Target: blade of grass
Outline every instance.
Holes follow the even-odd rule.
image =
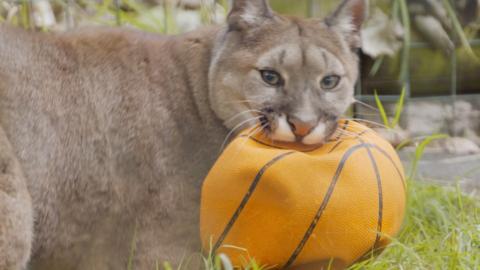
[[[422,141],[420,143],[416,148],[414,157],[412,161],[411,170],[410,174],[409,179],[413,179],[417,172],[418,166],[418,164],[423,155],[425,149],[427,145],[431,143],[432,141],[440,139],[448,138],[449,136],[445,134],[434,134],[427,137]]]
[[[385,57],[383,55],[376,59],[370,71],[368,76],[371,77],[375,76],[382,65]]]
[[[138,223],[136,221],[135,223],[134,230],[132,239],[131,244],[129,257],[128,259],[127,270],[132,270],[133,268],[133,262],[136,250],[137,230]]]
[[[458,180],[457,180],[455,185],[457,198],[457,204],[460,210],[461,215],[460,215],[462,223],[463,222],[465,222],[466,218],[464,214],[464,210],[463,205],[462,195],[460,187],[460,184]]]
[[[463,29],[453,8],[449,0],[443,0],[444,7],[445,7],[454,27],[455,32],[458,36],[459,37],[462,44],[468,55],[474,59],[478,63],[479,59],[475,53],[473,51]]]
[[[122,17],[122,21],[133,26],[137,28],[145,31],[157,33],[161,33],[165,32],[165,28],[164,21],[158,18],[153,11],[149,9],[144,5],[135,1],[129,0],[123,0],[123,5],[132,10],[131,12],[123,12]],[[147,23],[141,19],[142,17],[147,19],[151,23]]]
[[[402,89],[400,97],[396,104],[395,111],[395,115],[393,120],[391,124],[391,127],[394,128],[396,127],[400,120],[401,116],[404,106],[404,102],[406,89],[405,86]]]
[[[6,19],[0,12],[0,23],[3,23]]]
[[[115,13],[116,23],[118,26],[122,25],[122,19],[121,4],[120,0],[114,0]]]
[[[164,1],[163,5],[164,9],[164,26],[165,34],[171,34],[176,32],[177,28],[175,18],[175,7],[171,1]]]
[[[28,30],[29,28],[30,30],[30,15],[29,4],[28,0],[23,0],[21,4],[21,16],[23,27]]]
[[[412,144],[412,140],[410,139],[406,139],[402,141],[394,148],[398,151],[402,149],[406,146],[410,144],[411,142]]]
[[[374,96],[376,104],[383,122],[384,124],[387,128],[391,128],[390,125],[386,112],[382,103],[380,100],[380,99],[376,90],[374,92]]]
[[[164,270],[173,270],[173,269],[169,262],[165,261],[163,264],[163,266]]]
[[[396,0],[399,1],[399,5],[402,21],[404,28],[404,41],[402,57],[400,76],[400,81],[407,82],[409,74],[408,75],[409,65],[410,54],[411,36],[411,26],[409,14],[407,5],[406,0]]]
[[[230,260],[227,255],[226,255],[222,253],[217,256],[219,263],[217,264],[217,268],[220,269],[228,270],[232,270],[234,269],[232,264]]]
[[[399,2],[400,1],[396,0],[392,2],[394,3],[393,4],[391,8],[391,14],[392,20],[396,22],[397,21],[398,21]]]
[[[95,13],[91,19],[92,20],[96,22],[103,22],[102,17],[109,12],[109,6],[111,5],[111,1],[113,0],[105,0],[98,4],[94,2],[92,3],[89,1],[85,3],[93,10],[95,10]],[[63,8],[67,8],[65,4]]]

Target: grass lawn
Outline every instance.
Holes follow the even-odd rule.
[[[458,188],[450,188],[438,186],[434,184],[415,181],[410,181],[408,191],[408,200],[406,220],[403,228],[398,237],[392,240],[392,244],[379,256],[356,264],[350,269],[480,269],[480,198],[462,194]]]
[[[380,255],[371,257],[352,266],[348,269],[376,269],[430,269],[480,269],[480,198],[466,195],[457,188],[453,187],[444,187],[429,183],[414,181],[409,181],[408,192],[407,213],[403,228],[400,233]],[[216,267],[214,262],[208,261],[205,268],[209,270],[221,270],[218,261]],[[261,267],[252,262],[251,270],[269,269],[269,267]]]

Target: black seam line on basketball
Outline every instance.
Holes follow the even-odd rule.
[[[224,229],[222,233],[216,242],[212,250],[215,255],[216,251],[222,243],[245,207],[256,188],[260,180],[264,174],[267,170],[269,168],[274,164],[285,157],[291,154],[295,153],[295,151],[291,151],[278,155],[265,164],[259,171],[256,175],[249,188],[247,192],[244,196],[241,202]]]
[[[374,243],[372,247],[372,251],[377,246],[380,239],[382,229],[383,217],[383,196],[382,181],[379,170],[378,169],[378,165],[374,158],[371,150],[370,147],[366,147],[367,152],[373,168],[375,173],[377,183],[378,191],[378,211],[377,226],[376,237]],[[361,138],[357,138],[361,143],[365,143]]]
[[[388,153],[376,145],[372,145],[373,148],[378,151],[390,160],[391,164],[393,165],[402,181],[404,189],[404,193],[406,188],[403,176],[395,163]],[[367,254],[375,251],[375,244],[374,244],[372,249],[366,252],[361,256],[358,258],[357,259],[357,260],[363,258]]]
[[[306,244],[322,215],[327,205],[334,190],[335,186],[346,163],[348,159],[352,154],[358,150],[363,148],[372,146],[371,144],[361,143],[348,149],[344,154],[338,165],[334,175],[321,204],[315,215],[313,220],[304,235],[302,239],[290,257],[287,262],[282,268],[283,269],[290,267],[294,262]]]
[[[406,183],[405,179],[396,163],[394,161],[392,157],[384,150],[377,145],[373,144],[370,146],[377,150],[387,158],[392,164],[397,172],[402,182],[404,190],[406,190]],[[358,136],[357,139],[360,139]],[[365,132],[367,131],[369,130],[365,130]],[[362,133],[364,133],[363,131]]]
[[[386,157],[387,157],[394,167],[398,174],[402,182],[402,185],[404,189],[404,192],[406,189],[406,184],[405,179],[397,165],[395,163],[392,157],[385,151],[376,145],[373,145],[373,147]]]
[[[338,141],[329,151],[328,153],[330,153],[334,151],[343,141]]]
[[[330,153],[334,151],[334,150],[343,142],[345,141],[339,141],[331,148],[333,149],[330,149],[328,153]],[[356,138],[360,137],[367,132],[369,131],[367,130],[363,130],[363,131],[359,133],[354,133],[356,134]]]
[[[380,239],[382,229],[383,217],[383,195],[382,182],[380,174],[378,168],[378,166],[369,147],[366,148],[367,154],[371,162],[375,175],[377,184],[378,204],[378,209],[377,226],[375,239],[372,246],[371,250],[374,250],[376,246],[377,246]],[[361,143],[365,143],[365,141],[361,139],[363,138],[357,137],[357,140]]]
[[[368,130],[364,130],[356,135],[358,135],[358,137],[360,137],[366,133],[370,131],[367,129]]]

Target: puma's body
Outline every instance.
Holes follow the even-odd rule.
[[[198,229],[198,205],[201,181],[217,155],[226,130],[213,114],[207,102],[207,78],[210,52],[216,29],[212,29],[183,36],[167,38],[125,30],[107,29],[56,35],[30,34],[8,28],[0,28],[0,123],[23,170],[35,213],[35,233],[32,250],[34,269],[125,269],[131,246],[135,240],[139,258],[135,265],[148,265],[145,269],[154,269],[153,259],[163,260],[176,259],[183,252],[180,248],[191,246],[199,249],[195,236]]]
[[[364,17],[365,0],[345,0],[328,20],[305,20],[283,17],[272,12],[265,0],[235,0],[226,26],[213,27],[174,37],[166,37],[126,30],[103,28],[79,30],[62,34],[32,33],[0,25],[0,170],[0,270],[23,270],[29,263],[32,270],[125,269],[130,261],[135,270],[155,269],[156,263],[188,261],[192,254],[200,251],[198,232],[200,187],[203,179],[217,156],[230,127],[235,129],[259,123],[271,139],[316,144],[324,142],[336,128],[337,119],[353,101],[353,86],[358,75],[356,49],[359,43],[359,27]]]

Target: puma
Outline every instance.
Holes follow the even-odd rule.
[[[365,15],[367,0],[344,0],[333,14],[324,20],[285,17],[273,12],[265,0],[235,0],[226,25],[214,26],[177,36],[161,36],[117,28],[88,28],[60,34],[34,33],[0,25],[0,270],[41,269],[126,269],[129,262],[135,269],[153,269],[164,261],[177,264],[200,250],[198,231],[200,189],[203,179],[216,158],[225,139],[242,128],[259,125],[258,132],[265,132],[272,140],[295,141],[311,145],[322,144],[337,128],[337,121],[353,101],[353,88],[358,76],[356,51],[360,44],[360,27]]]

